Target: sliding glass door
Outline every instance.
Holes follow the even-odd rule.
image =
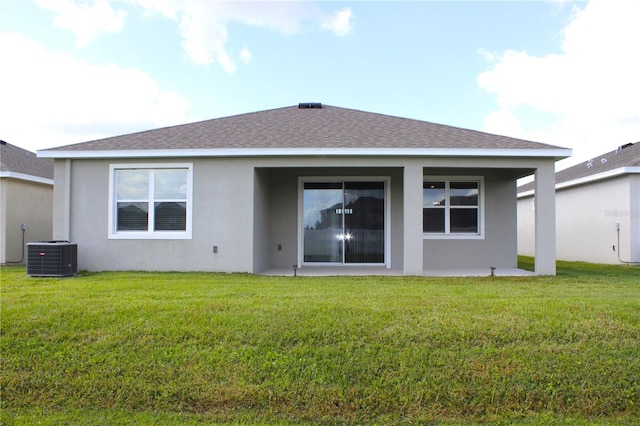
[[[371,264],[385,263],[385,181],[343,181],[341,182],[305,182],[303,192],[303,262],[308,263]]]

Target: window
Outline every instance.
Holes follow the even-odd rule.
[[[110,196],[109,234],[110,238],[191,238],[191,206],[192,166],[181,164],[167,164],[165,165],[112,165],[110,177],[112,192]]]
[[[481,194],[482,180],[478,178],[459,178],[453,179],[426,177],[423,183],[423,232],[429,236],[458,236],[462,237],[481,236],[482,232],[481,213]]]

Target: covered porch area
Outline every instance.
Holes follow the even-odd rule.
[[[265,161],[264,165],[254,168],[253,217],[253,273],[284,276],[397,275],[430,276],[516,276],[555,274],[555,240],[554,161],[544,158],[450,158],[334,159],[329,167],[324,159],[303,159],[295,166],[288,166],[284,163]],[[465,210],[465,217],[473,216],[473,231],[464,235],[449,233],[448,221],[446,231],[436,234],[425,231],[425,182],[448,181],[474,182],[472,210]],[[537,184],[535,273],[517,269],[517,210],[516,179],[535,173]],[[370,242],[359,255],[350,257],[349,249],[362,239],[365,233]],[[362,228],[352,230],[355,216],[361,220]],[[313,207],[313,196],[323,200],[322,207]],[[348,201],[353,193],[367,202]],[[309,216],[311,207],[315,208],[315,216]],[[359,211],[361,205],[370,210]],[[368,255],[375,248],[375,256]]]
[[[254,272],[283,275],[293,271],[294,264],[302,274],[312,271],[317,275],[325,270],[345,275],[352,274],[361,275],[402,273],[402,167],[362,165],[358,167],[343,165],[337,160],[333,167],[264,167],[255,169],[254,210]]]

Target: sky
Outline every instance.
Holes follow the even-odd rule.
[[[627,143],[640,141],[640,65],[638,43],[640,39],[640,0],[440,1],[278,1],[150,0],[0,0],[0,139],[31,151],[173,125],[312,102],[428,121],[551,144],[573,149],[573,158],[559,163],[559,168],[592,158]]]

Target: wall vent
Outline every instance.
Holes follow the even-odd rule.
[[[616,154],[619,154],[621,151],[634,145],[633,143],[628,143],[623,145],[622,145],[617,148],[616,150]]]
[[[322,104],[321,103],[313,102],[302,102],[304,103],[299,103],[298,107],[301,109],[315,109],[322,108]]]

